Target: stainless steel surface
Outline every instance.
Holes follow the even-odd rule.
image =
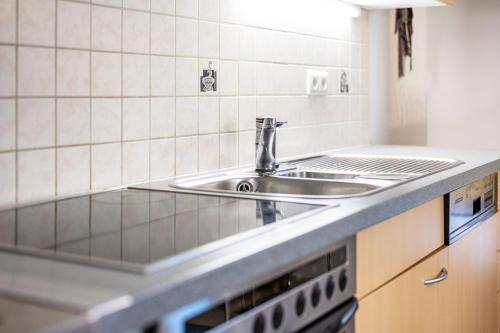
[[[176,314],[167,316],[159,321],[160,332],[184,332],[197,331],[201,328],[210,332],[255,332],[254,328],[258,321],[266,327],[265,332],[295,332],[323,320],[322,316],[340,308],[344,306],[348,300],[352,300],[356,290],[356,266],[355,237],[350,237],[331,246],[328,253],[319,256],[305,264],[290,267],[287,272],[277,272],[274,277],[257,285],[251,286],[245,292],[226,296],[225,301],[208,308],[201,308],[185,318],[180,317]],[[275,328],[273,321],[279,306],[282,319]],[[340,331],[334,333],[352,332],[354,324],[348,324]],[[304,301],[303,312],[297,314],[297,308],[301,297]],[[333,287],[331,294],[327,292],[330,282]],[[174,328],[185,327],[190,329],[178,330]],[[349,315],[350,322],[354,322],[353,317]]]
[[[457,165],[461,164],[461,162],[453,159],[419,158],[415,157],[393,156],[361,155],[347,154],[336,154],[310,158],[302,160],[288,162],[298,167],[317,170],[322,170],[330,172],[347,173],[367,174],[375,177],[385,175],[394,175],[399,177],[406,176],[406,177],[427,175],[442,171]]]
[[[275,117],[261,117],[256,119],[256,138],[255,142],[256,148],[256,154],[255,158],[256,162],[255,170],[258,172],[274,172],[276,169],[276,128],[286,124],[286,122],[278,122]]]
[[[431,285],[439,283],[447,279],[448,277],[448,272],[446,268],[442,268],[439,274],[434,278],[426,280],[424,282],[425,285]]]
[[[242,194],[246,195],[317,199],[330,199],[351,197],[371,194],[411,180],[438,172],[457,165],[462,162],[449,159],[432,159],[428,158],[394,157],[359,155],[329,155],[289,161],[281,164],[274,173],[264,174],[240,171],[221,173],[215,173],[198,177],[180,179],[170,184],[173,188],[238,195]]]
[[[379,189],[382,184],[368,181],[362,182],[346,181],[342,180],[326,181],[319,179],[292,178],[288,177],[272,176],[264,176],[248,174],[228,174],[218,177],[203,179],[193,179],[176,183],[175,186],[200,190],[218,192],[228,192],[250,194],[254,193],[260,195],[277,195],[289,197],[301,197],[310,196],[318,198],[326,198],[358,195]]]
[[[445,243],[450,244],[457,240],[467,232],[471,228],[485,220],[497,211],[497,172],[471,183],[453,191],[445,196]]]

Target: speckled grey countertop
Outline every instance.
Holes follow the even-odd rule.
[[[0,296],[19,300],[62,311],[67,314],[60,319],[71,318],[71,326],[57,323],[58,331],[84,332],[88,331],[97,332],[120,331],[137,322],[146,323],[155,320],[162,315],[201,299],[214,304],[230,294],[244,291],[247,287],[281,272],[288,266],[302,263],[325,251],[335,242],[355,234],[359,231],[445,194],[468,183],[500,170],[500,151],[474,151],[402,146],[368,146],[341,150],[343,154],[350,153],[421,157],[451,158],[466,162],[457,167],[368,196],[336,200],[339,206],[325,209],[307,218],[269,226],[266,232],[201,256],[154,274],[142,275],[1,252],[0,257]],[[6,312],[0,305],[0,318]]]

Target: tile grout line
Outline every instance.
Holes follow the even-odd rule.
[[[55,169],[54,167],[55,175],[54,192],[54,196],[57,197],[59,193],[58,175],[58,167],[57,163],[58,155],[58,144],[59,144],[57,135],[58,131],[58,103],[59,99],[58,92],[58,79],[57,81],[58,73],[58,27],[58,23],[59,19],[58,14],[59,4],[59,0],[55,0],[55,46],[54,50],[55,56],[55,67],[54,71],[55,91],[54,114],[55,122],[54,131],[55,131],[54,135],[55,145],[54,149]],[[56,218],[57,216],[57,209],[56,211]]]
[[[16,40],[15,49],[15,146],[14,144],[15,152],[15,191],[14,202],[19,204],[19,154],[18,150],[19,146],[18,142],[19,140],[19,104],[18,97],[19,93],[18,89],[19,85],[19,69],[19,17],[19,1],[16,0],[16,21],[15,42]],[[16,245],[17,243],[17,229],[16,231]],[[17,217],[16,219],[16,230],[17,228]]]
[[[121,127],[120,150],[120,185],[123,185],[123,174],[124,170],[123,163],[123,151],[124,147],[123,143],[124,133],[124,98],[123,94],[124,88],[124,64],[123,66],[124,58],[123,50],[124,46],[124,17],[123,0],[121,0],[121,41],[120,58],[121,56],[120,73],[121,79],[120,86],[121,92],[120,90],[121,113]]]
[[[92,172],[92,164],[93,160],[92,156],[93,134],[93,114],[92,116],[93,110],[92,85],[92,67],[93,63],[92,59],[93,59],[92,55],[93,33],[93,19],[94,7],[93,3],[90,3],[90,39],[89,62],[89,122],[89,147],[88,151],[89,155],[89,159],[88,168],[89,166],[88,174],[89,178],[88,187],[89,191],[92,190],[93,175]],[[89,231],[91,227],[89,219]]]

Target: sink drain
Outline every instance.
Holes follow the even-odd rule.
[[[236,189],[239,192],[253,192],[253,188],[252,184],[247,181],[242,181],[237,184]]]

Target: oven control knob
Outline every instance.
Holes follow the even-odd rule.
[[[311,295],[311,302],[314,308],[315,307],[319,304],[319,303],[321,296],[321,290],[319,286],[320,285],[316,283],[313,288]]]
[[[261,314],[259,314],[256,318],[254,322],[253,328],[253,332],[256,333],[263,333],[265,330],[265,319],[263,315]]]
[[[272,320],[273,327],[274,329],[278,329],[280,327],[283,320],[284,314],[284,310],[281,304],[277,304],[273,311]]]
[[[334,282],[333,277],[330,276],[327,281],[326,283],[325,290],[327,299],[330,299],[333,295],[335,287],[335,283]]]
[[[340,274],[339,281],[339,287],[341,292],[343,292],[347,286],[348,280],[348,278],[345,270],[342,270]]]
[[[300,292],[296,300],[295,308],[297,316],[301,316],[303,313],[305,309],[306,301],[306,299],[303,292]]]

